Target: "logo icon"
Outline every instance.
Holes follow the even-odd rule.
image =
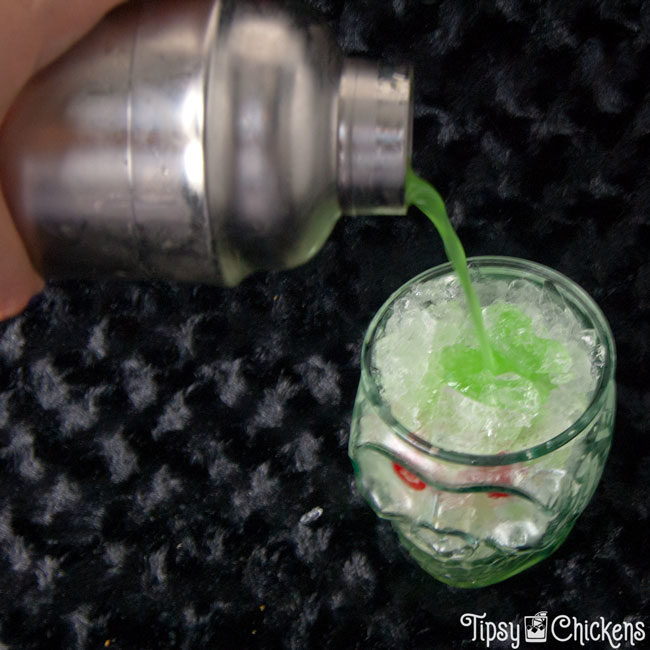
[[[546,642],[547,638],[548,623],[547,612],[545,611],[541,611],[532,616],[524,616],[525,632],[525,641],[531,643],[539,643]]]

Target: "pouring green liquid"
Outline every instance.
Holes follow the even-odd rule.
[[[481,307],[469,275],[465,251],[449,219],[443,200],[436,189],[409,169],[406,178],[406,199],[408,204],[416,206],[430,219],[442,239],[447,257],[460,281],[478,343],[478,350],[464,343],[453,344],[441,352],[440,365],[442,371],[430,375],[430,390],[434,395],[445,384],[483,403],[497,403],[507,408],[508,401],[512,406],[523,396],[536,392],[541,406],[555,386],[554,380],[561,369],[570,366],[570,359],[566,347],[558,341],[536,334],[533,322],[518,306],[505,304],[493,305],[488,309],[492,318],[492,325],[488,331],[485,324]]]
[[[465,251],[449,219],[444,202],[435,188],[415,174],[412,170],[408,169],[406,177],[406,198],[407,204],[416,206],[430,219],[440,235],[449,261],[459,278],[467,301],[468,307],[475,330],[484,367],[494,370],[496,369],[494,357],[487,335],[481,312],[481,308],[469,276]]]
[[[561,543],[591,495],[602,470],[612,429],[615,384],[610,380],[597,415],[578,425],[589,407],[594,414],[597,403],[591,400],[605,372],[605,355],[614,352],[605,322],[593,317],[598,311],[567,278],[535,263],[507,258],[478,258],[470,281],[464,250],[449,221],[442,199],[428,183],[409,171],[406,184],[407,201],[424,212],[438,229],[453,269],[446,264],[423,272],[395,292],[378,312],[367,333],[362,354],[362,376],[353,415],[349,450],[361,492],[379,515],[391,521],[406,549],[424,569],[443,582],[462,587],[478,587],[503,580],[546,557]],[[556,440],[565,431],[563,443]]]

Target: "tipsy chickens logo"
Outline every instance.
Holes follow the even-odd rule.
[[[481,614],[465,613],[460,616],[460,623],[471,630],[471,641],[482,641],[488,649],[495,642],[509,642],[513,650],[519,648],[523,639],[528,644],[545,643],[551,639],[561,643],[570,643],[572,647],[583,647],[592,642],[607,644],[615,650],[623,646],[632,647],[646,639],[645,624],[641,621],[626,621],[614,623],[601,617],[591,621],[581,621],[576,616],[559,615],[549,618],[547,611],[540,611],[533,615],[523,617],[523,625],[517,622],[489,621],[486,613]]]

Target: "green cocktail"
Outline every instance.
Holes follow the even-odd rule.
[[[437,579],[459,586],[481,586],[502,580],[547,556],[559,546],[594,493],[609,449],[614,417],[614,342],[605,318],[588,295],[567,278],[539,264],[506,258],[475,258],[465,278],[447,264],[419,275],[396,292],[375,316],[364,341],[361,380],[354,411],[349,449],[361,491],[380,516],[390,519],[413,557]],[[466,264],[459,241],[454,247],[455,269]],[[443,221],[436,223],[444,237],[450,235]],[[421,195],[409,197],[417,203]]]

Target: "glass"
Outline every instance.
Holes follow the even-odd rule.
[[[468,259],[473,273],[479,277],[479,296],[484,307],[491,279],[514,281],[522,278],[551,290],[564,307],[568,306],[585,329],[593,330],[599,360],[596,388],[586,409],[569,427],[537,445],[507,454],[477,455],[442,448],[417,436],[398,420],[380,394],[373,365],[373,350],[398,300],[417,285],[434,281],[454,273],[448,263],[426,271],[399,288],[377,312],[365,336],[361,361],[361,379],[354,408],[349,449],[360,492],[380,517],[390,520],[402,544],[422,567],[440,581],[459,587],[479,587],[504,580],[547,557],[559,547],[590,500],[600,478],[610,448],[615,408],[615,346],[609,326],[598,306],[578,285],[556,271],[530,261],[501,257],[481,257]]]

